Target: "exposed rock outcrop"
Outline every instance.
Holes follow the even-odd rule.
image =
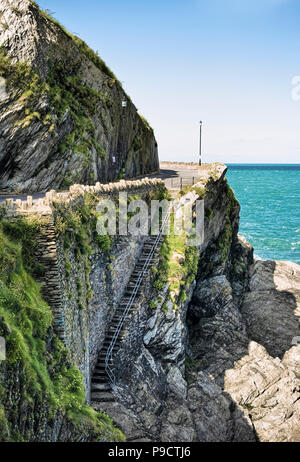
[[[29,0],[0,0],[0,7],[0,149],[0,188],[12,187],[21,191],[45,191],[51,189],[64,188],[74,183],[93,184],[97,181],[107,182],[122,177],[133,177],[158,170],[157,144],[152,130],[144,119],[138,115],[136,108],[123,90],[119,82],[101,59],[81,40],[69,33],[45,12],[41,11],[35,3]],[[123,100],[127,100],[127,107],[122,107]]]
[[[126,435],[128,441],[211,442],[300,441],[300,337],[299,332],[300,266],[287,262],[253,261],[253,248],[238,233],[240,207],[225,179],[226,167],[215,164],[206,178],[192,192],[205,197],[205,238],[195,262],[192,254],[182,249],[183,241],[178,240],[174,259],[167,260],[168,246],[164,243],[160,260],[144,278],[141,293],[122,330],[122,340],[114,357],[114,372],[117,382],[113,385],[114,403],[111,393],[105,393],[92,405],[97,410],[106,412]],[[95,197],[87,194],[68,204],[58,204],[56,222],[61,235],[58,247],[66,318],[65,341],[71,352],[72,363],[82,365],[87,357],[87,366],[92,368],[105,337],[106,326],[110,325],[113,305],[117,305],[126,283],[124,272],[133,270],[141,242],[122,239],[106,247],[101,240],[96,253],[92,242],[94,222],[92,218]],[[103,432],[93,434],[93,427],[86,434],[65,415],[56,413],[52,429],[47,409],[41,402],[42,394],[36,404],[24,399],[27,385],[22,388],[23,376],[17,371],[14,376],[18,378],[8,383],[8,377],[13,375],[4,363],[1,370],[6,396],[3,407],[21,437],[27,432],[33,441],[108,440],[123,438],[101,413]],[[171,288],[172,280],[158,279],[162,262],[174,264],[176,285]],[[47,355],[41,355],[40,361],[48,360],[52,366],[51,351],[47,342]],[[18,411],[23,405],[27,418],[20,419]],[[118,183],[113,189],[116,193],[127,184]],[[80,367],[85,375],[86,389],[89,379],[84,367]],[[188,272],[181,271],[190,257]],[[8,337],[7,326],[0,333]],[[90,340],[89,351],[85,345],[89,335]],[[147,190],[147,200],[154,196]],[[169,268],[166,264],[162,269],[168,273]],[[95,295],[88,290],[90,283]],[[0,407],[0,438],[1,434],[1,411]],[[8,420],[2,419],[3,428]],[[92,226],[88,232],[87,221]],[[35,431],[36,425],[42,432]]]
[[[197,282],[186,302],[180,308],[180,314],[174,310],[171,303],[166,312],[144,311],[144,321],[139,327],[144,329],[144,344],[140,346],[139,353],[136,357],[133,349],[129,351],[132,356],[130,374],[119,377],[116,389],[117,403],[100,403],[95,407],[104,408],[125,433],[130,441],[200,441],[204,442],[241,441],[300,441],[300,396],[299,363],[300,359],[299,328],[299,303],[300,267],[294,263],[253,261],[253,248],[238,234],[239,206],[224,178],[224,171],[220,170],[206,185],[205,205],[206,209],[205,241],[201,249]]]

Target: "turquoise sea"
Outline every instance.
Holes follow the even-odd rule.
[[[254,246],[254,252],[256,256],[265,259],[289,260],[300,264],[300,164],[295,165],[247,164],[228,164],[227,179],[241,205],[240,233]]]

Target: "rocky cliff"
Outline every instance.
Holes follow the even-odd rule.
[[[100,393],[91,404],[95,411],[85,405],[84,396],[89,397],[89,380],[123,290],[138,258],[144,239],[118,236],[111,240],[99,240],[95,228],[95,205],[99,196],[111,197],[128,190],[128,200],[139,198],[149,199],[165,197],[163,182],[147,179],[135,182],[122,182],[92,187],[72,186],[68,194],[48,193],[41,209],[29,199],[26,208],[18,200],[0,210],[0,334],[7,342],[7,361],[0,362],[0,440],[63,441],[121,440],[122,436],[117,427],[126,435],[128,441],[180,442],[300,441],[300,340],[299,332],[300,266],[289,262],[254,261],[252,247],[238,234],[240,206],[226,180],[226,167],[215,163],[198,184],[180,192],[182,200],[203,198],[205,207],[205,236],[201,247],[188,247],[185,234],[167,235],[151,271],[145,278],[140,295],[126,321],[113,363],[115,379],[112,394]],[[40,215],[42,222],[30,219],[30,210]],[[54,220],[50,233],[44,220],[50,217]],[[23,217],[21,221],[12,219],[16,211]],[[42,291],[36,281],[43,282]]]
[[[158,170],[157,144],[152,130],[146,120],[142,118],[114,75],[97,54],[92,51],[83,41],[68,32],[46,12],[40,10],[35,2],[28,0],[0,0],[0,189],[11,187],[20,191],[45,191],[51,189],[65,188],[74,183],[93,184],[97,181],[105,182],[123,177],[134,177]],[[127,101],[127,107],[122,107],[123,101]]]
[[[101,411],[97,412],[87,405],[89,401],[91,377],[108,327],[141,251],[146,236],[99,236],[96,230],[97,216],[96,207],[100,199],[118,200],[120,193],[125,194],[129,203],[139,198],[148,203],[166,192],[163,182],[156,179],[144,179],[136,181],[122,181],[105,185],[98,183],[94,186],[71,186],[69,191],[64,193],[48,192],[45,198],[33,203],[30,196],[27,201],[11,200],[0,206],[0,341],[5,340],[7,356],[5,360],[0,359],[0,441],[123,441],[125,437],[112,423],[111,419]]]
[[[235,441],[300,441],[300,379],[299,375],[300,359],[299,331],[300,269],[298,265],[287,262],[275,262],[253,261],[253,248],[238,233],[240,207],[226,181],[224,168],[217,165],[203,182],[205,193],[205,240],[199,251],[197,276],[194,282],[184,274],[180,284],[184,289],[185,297],[169,297],[170,282],[154,286],[160,289],[157,295],[153,290],[153,282],[149,281],[148,292],[144,292],[145,299],[136,316],[129,321],[124,341],[115,362],[118,379],[114,391],[116,402],[93,403],[96,409],[105,409],[131,441],[189,442],[194,441],[210,442]],[[180,252],[177,245],[176,258]]]

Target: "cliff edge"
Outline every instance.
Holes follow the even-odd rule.
[[[169,255],[162,249],[160,265],[171,277],[168,282],[162,274],[149,290],[149,298],[144,301],[135,320],[129,321],[128,330],[115,363],[117,382],[115,388],[116,402],[93,403],[96,409],[104,409],[127,436],[128,441],[199,442],[250,442],[263,441],[274,442],[300,441],[299,425],[300,419],[300,346],[299,342],[300,266],[290,262],[268,261],[254,261],[252,246],[238,234],[240,206],[226,180],[224,166],[215,165],[209,173],[209,177],[195,188],[205,201],[205,240],[199,251],[196,264],[196,274],[182,271],[190,257],[189,251],[183,251],[177,240]],[[172,240],[167,240],[168,245],[172,247]],[[181,260],[181,267],[174,264]],[[181,281],[177,274],[183,274]]]

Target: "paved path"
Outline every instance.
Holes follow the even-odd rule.
[[[203,164],[201,167],[196,164],[175,163],[167,162],[161,162],[160,167],[160,172],[155,174],[147,175],[144,177],[153,178],[158,178],[163,180],[169,189],[181,189],[181,187],[188,185],[192,185],[198,179],[210,170],[212,164]],[[26,200],[28,195],[31,195],[33,198],[33,203],[39,199],[44,197],[46,193],[20,194],[21,195],[13,194],[9,194],[5,195],[0,193],[0,203],[10,198],[17,199]]]

